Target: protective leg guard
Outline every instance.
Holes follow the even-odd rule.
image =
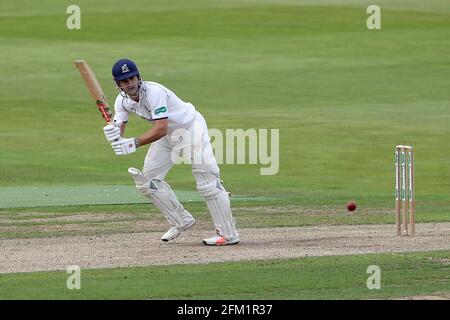
[[[239,242],[239,235],[235,226],[235,220],[232,216],[232,211],[231,211],[229,194],[226,191],[217,175],[208,171],[200,169],[193,169],[192,172],[196,180],[197,185],[197,189],[205,201],[209,210],[218,234],[218,236],[202,241],[206,244],[213,245],[234,244]],[[225,238],[219,242],[211,240],[221,237]]]
[[[181,232],[194,225],[195,220],[191,214],[187,211],[184,208],[178,200],[170,187],[164,180],[154,179],[149,180],[141,171],[135,168],[129,168],[128,171],[132,176],[135,182],[137,189],[145,196],[150,199],[153,204],[161,211],[169,223],[173,227],[160,239],[167,241],[171,240],[180,234]]]

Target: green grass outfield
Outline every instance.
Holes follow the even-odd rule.
[[[80,277],[81,289],[68,290],[66,284],[69,275],[65,271],[24,273],[0,275],[0,299],[203,299],[367,299],[404,297],[427,294],[437,294],[450,291],[449,252],[430,252],[426,253],[359,255],[335,257],[310,257],[299,259],[262,261],[200,265],[186,265],[155,267],[81,270]],[[377,265],[381,272],[381,289],[367,289],[367,280],[372,273],[367,273],[368,266]]]
[[[368,205],[391,205],[393,190],[393,147],[397,144],[410,144],[416,146],[416,181],[418,202],[448,210],[450,201],[450,170],[442,170],[450,164],[447,151],[450,117],[449,105],[450,97],[450,42],[450,10],[442,9],[444,1],[427,1],[427,10],[420,11],[425,5],[418,1],[382,1],[382,30],[370,31],[366,29],[367,1],[343,1],[323,1],[317,6],[296,1],[141,1],[118,5],[111,1],[78,1],[82,11],[82,30],[66,30],[66,3],[48,0],[37,3],[30,1],[0,4],[0,49],[7,59],[8,77],[0,77],[0,98],[2,109],[0,184],[4,186],[72,184],[131,184],[126,168],[142,165],[145,148],[130,156],[117,158],[106,143],[101,128],[103,124],[72,61],[82,57],[92,65],[111,103],[116,93],[111,81],[110,67],[117,58],[126,56],[136,60],[144,77],[165,84],[183,98],[194,103],[205,116],[211,128],[280,128],[280,172],[274,176],[260,176],[258,165],[225,165],[221,167],[225,183],[234,193],[279,194],[300,198],[354,198]],[[176,167],[167,178],[175,189],[192,189],[193,183],[188,167]],[[128,136],[140,134],[149,126],[138,118],[131,118]]]
[[[0,88],[0,188],[92,188],[105,185],[123,187],[133,186],[127,171],[129,166],[142,167],[146,147],[127,157],[115,157],[100,128],[104,125],[73,62],[84,58],[93,68],[111,104],[117,94],[111,80],[111,66],[118,58],[127,57],[136,61],[144,79],[159,82],[167,86],[183,99],[192,102],[205,117],[211,129],[280,128],[280,169],[276,176],[260,176],[260,165],[221,165],[222,178],[228,190],[238,196],[259,197],[267,199],[257,203],[243,201],[233,203],[241,227],[293,226],[327,224],[393,223],[394,145],[409,144],[415,146],[416,218],[418,222],[450,221],[450,160],[448,151],[450,131],[450,7],[447,0],[378,0],[382,13],[382,30],[371,31],[366,28],[367,8],[371,1],[359,0],[198,0],[76,1],[81,9],[81,30],[66,30],[68,2],[52,0],[0,2],[0,50],[3,62]],[[266,270],[278,278],[277,267],[293,270],[317,263],[311,270],[326,270],[334,262],[343,277],[328,276],[336,290],[317,285],[310,294],[284,282],[277,288],[244,286],[231,293],[243,298],[384,297],[442,290],[432,265],[412,254],[400,257],[395,256],[424,286],[405,284],[408,279],[399,269],[396,281],[405,285],[375,292],[358,288],[363,280],[352,279],[348,288],[339,281],[351,278],[346,270],[353,265],[360,270],[371,258],[365,255],[360,265],[356,257],[322,258],[269,263],[226,264],[222,268],[237,269],[236,277],[244,280],[252,268]],[[127,212],[122,225],[111,228],[108,220],[96,224],[98,233],[140,232],[129,225],[158,214],[154,208],[141,204],[38,207],[17,203],[15,208],[4,208],[5,194],[0,194],[0,238],[63,236],[69,233],[30,232],[19,227],[40,224],[27,219],[89,213]],[[64,273],[40,273],[0,276],[8,291],[0,290],[0,297],[7,293],[19,298],[37,297],[38,292],[31,289],[35,282],[48,277],[49,298],[108,298],[112,290],[95,275],[133,278],[145,272],[206,272],[213,280],[215,265],[86,271],[86,281],[91,277],[96,286],[71,293],[63,290]],[[168,276],[156,291],[145,291],[139,282],[122,295],[126,298],[167,297],[204,298],[211,292],[203,288],[177,295],[172,293]],[[191,191],[196,187],[188,166],[175,166],[166,178],[174,190]],[[127,137],[142,134],[150,125],[132,116],[127,129]],[[207,217],[203,203],[188,203],[187,207],[202,219]],[[347,216],[344,205],[351,199],[358,203],[357,215]],[[424,263],[426,271],[413,273],[415,263]],[[263,207],[278,207],[279,213],[266,213]],[[323,214],[299,214],[298,208]],[[86,234],[80,222],[74,234]],[[262,207],[260,212],[246,209],[252,206]]]

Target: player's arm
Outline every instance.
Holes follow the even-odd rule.
[[[122,138],[118,140],[111,143],[111,145],[117,155],[126,155],[135,152],[138,147],[156,141],[161,138],[167,134],[168,121],[166,117],[165,119],[154,120],[154,126],[139,138]]]
[[[138,146],[140,146],[148,144],[158,140],[163,137],[167,134],[168,123],[168,119],[166,117],[165,119],[161,119],[157,120],[154,121],[154,126],[149,130],[137,139],[138,141]]]

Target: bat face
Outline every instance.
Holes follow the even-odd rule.
[[[90,93],[96,104],[99,110],[106,122],[111,124],[113,116],[109,108],[108,103],[101,87],[94,73],[87,63],[83,60],[75,60],[74,63],[78,69],[86,84]]]

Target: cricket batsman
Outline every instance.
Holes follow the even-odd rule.
[[[135,168],[128,169],[135,182],[137,189],[159,209],[171,227],[161,238],[162,241],[170,241],[195,224],[195,218],[181,205],[168,183],[164,180],[169,170],[174,164],[174,151],[189,150],[192,166],[192,173],[195,179],[197,189],[206,203],[217,233],[210,238],[203,239],[203,244],[213,246],[237,244],[240,239],[231,210],[229,194],[225,189],[220,178],[220,172],[210,142],[206,121],[191,103],[183,101],[170,90],[164,86],[155,82],[143,81],[136,65],[133,61],[126,59],[120,59],[112,67],[113,78],[119,90],[115,103],[114,125],[110,124],[103,128],[106,137],[117,155],[125,155],[135,152],[138,147],[151,144],[146,156],[142,171]],[[153,126],[139,137],[129,138],[123,138],[130,112],[147,121],[152,122]],[[189,139],[180,138],[179,131],[187,133]],[[193,156],[199,154],[199,149],[202,155],[200,160]]]

